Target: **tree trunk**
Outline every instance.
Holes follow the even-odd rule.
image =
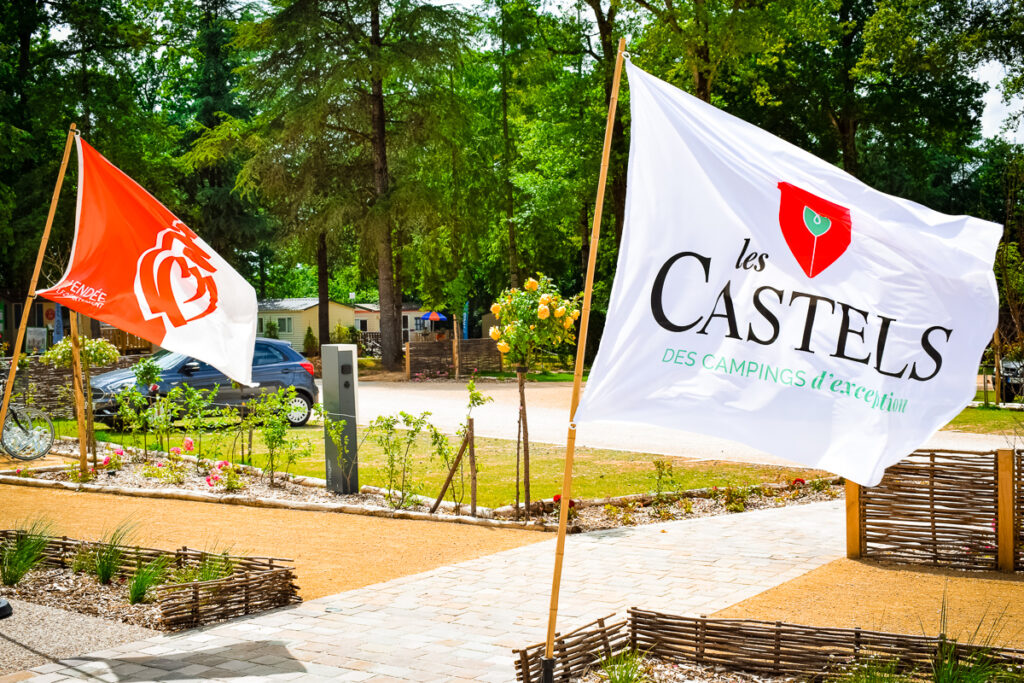
[[[855,177],[859,175],[859,158],[856,143],[856,130],[859,122],[851,116],[842,115],[832,120],[840,138],[843,170]]]
[[[401,292],[397,285],[391,222],[385,218],[378,227],[377,244],[378,279],[382,364],[385,370],[394,371],[400,369],[402,349],[402,340],[400,322]],[[390,190],[386,138],[386,118],[382,79],[379,66],[374,66],[371,76],[370,112],[371,116],[373,159],[373,170],[375,197],[378,201],[384,199]],[[378,53],[382,46],[380,27],[380,3],[376,2],[371,5],[371,47]],[[399,305],[394,306],[397,298]]]
[[[509,76],[507,52],[507,42],[505,36],[505,6],[503,2],[500,9],[501,55],[501,84],[502,132],[504,148],[503,157],[503,183],[505,191],[505,219],[509,242],[509,266],[511,287],[518,287],[520,279],[519,272],[517,236],[514,221],[514,188],[511,180],[512,150],[508,119],[508,84]]]
[[[529,446],[527,420],[527,413],[525,395],[525,384],[526,368],[521,367],[516,369],[519,389],[520,406],[521,426],[523,445],[523,483],[524,501],[527,519],[531,519],[530,469],[529,466]]]
[[[325,232],[320,232],[318,237],[317,256],[318,294],[319,303],[318,312],[318,324],[319,330],[318,339],[320,345],[330,343],[329,309],[328,283],[329,279],[326,237]]]

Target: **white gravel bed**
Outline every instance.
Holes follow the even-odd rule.
[[[689,663],[677,663],[667,662],[652,658],[645,661],[648,683],[789,683],[800,679],[787,676],[770,676],[730,670],[720,666],[701,666]],[[600,674],[600,666],[578,679],[574,679],[579,683],[605,683],[608,679]]]
[[[123,644],[152,637],[159,633],[143,627],[116,622],[45,606],[9,599],[13,609],[13,616],[0,621],[0,675],[9,674],[85,653],[108,649]]]

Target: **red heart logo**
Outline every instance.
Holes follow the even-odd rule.
[[[781,190],[779,221],[783,236],[792,253],[808,277],[813,278],[829,267],[846,251],[851,242],[852,224],[850,210],[786,182],[779,182],[777,187]]]

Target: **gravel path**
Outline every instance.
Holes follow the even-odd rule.
[[[62,658],[72,657],[82,653],[108,649],[126,643],[155,636],[157,632],[142,627],[107,621],[93,617],[10,599],[14,612],[10,618],[0,621],[0,674],[7,674],[46,664]]]

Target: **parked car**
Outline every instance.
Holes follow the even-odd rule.
[[[1015,402],[1018,397],[1024,395],[1024,369],[1021,362],[1017,361],[1009,361],[1003,360],[1001,363],[1001,371],[1002,389],[1001,396],[1003,402]]]
[[[155,387],[137,387],[145,395],[165,395],[176,386],[185,385],[198,389],[218,388],[214,404],[240,406],[263,391],[275,391],[279,389],[294,386],[296,390],[295,397],[290,404],[287,419],[292,426],[303,426],[310,418],[312,406],[318,397],[318,389],[315,383],[313,365],[284,341],[257,337],[254,349],[252,379],[259,387],[244,387],[233,382],[220,371],[206,363],[179,353],[162,350],[153,355],[152,359],[161,368],[161,379]],[[90,384],[96,419],[116,424],[118,410],[117,393],[137,383],[134,374],[129,368],[103,373],[92,378]]]

